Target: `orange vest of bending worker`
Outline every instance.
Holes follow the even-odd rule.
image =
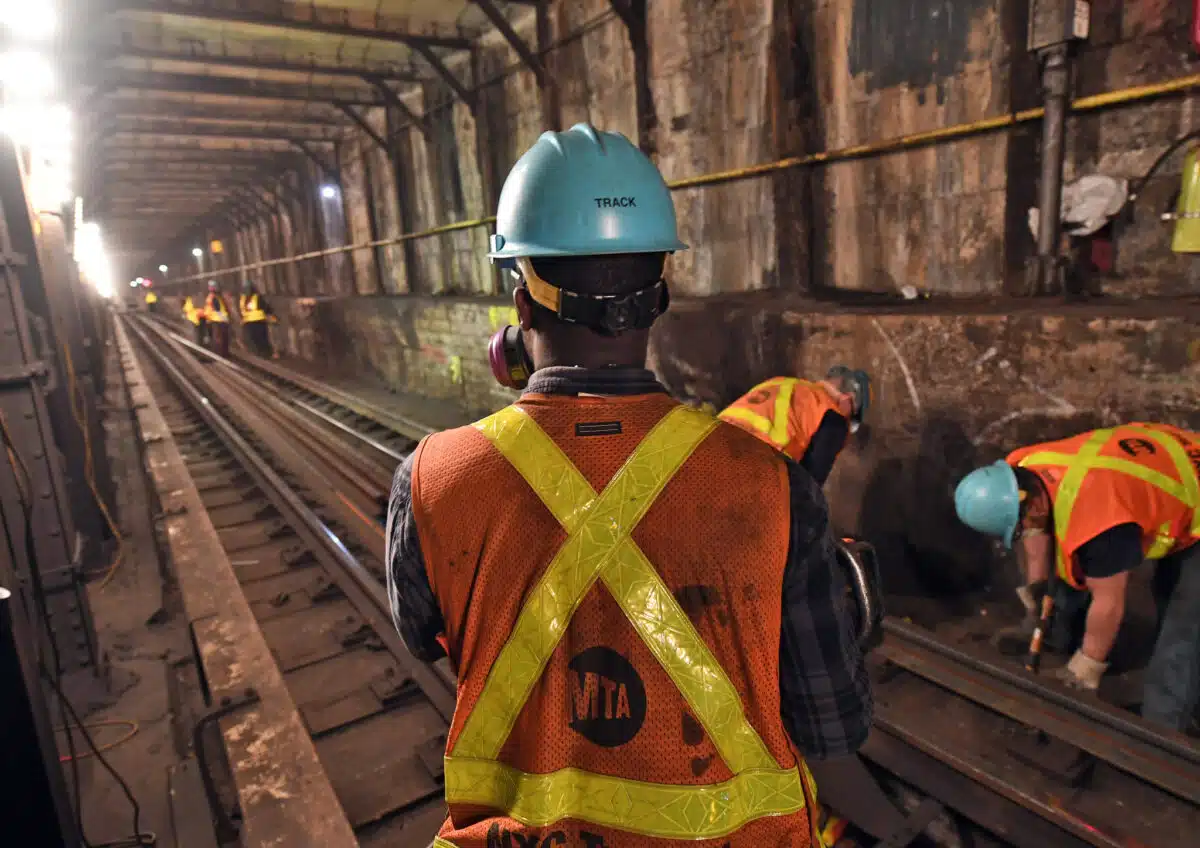
[[[1008,455],[1007,463],[1034,471],[1046,484],[1053,503],[1058,575],[1079,589],[1084,583],[1073,558],[1082,545],[1114,526],[1135,522],[1141,529],[1146,559],[1158,559],[1189,547],[1200,538],[1200,486],[1197,469],[1200,464],[1200,435],[1164,425],[1138,423],[1084,433],[1069,439],[1022,448]]]
[[[208,321],[214,323],[227,323],[229,320],[229,315],[223,298],[218,293],[210,292],[207,296],[205,303],[205,313]]]
[[[837,402],[822,384],[788,377],[778,377],[759,384],[721,413],[720,418],[751,433],[796,461],[802,460],[826,412],[831,410],[841,415]]]
[[[444,786],[450,815],[435,844],[441,848],[520,844],[638,848],[679,845],[808,846],[816,793],[807,770],[794,754],[781,720],[778,669],[782,582],[789,542],[789,491],[784,463],[738,430],[660,395],[619,398],[525,396],[518,403],[472,426],[430,436],[421,443],[413,460],[413,507],[428,576],[444,617],[448,652],[458,671],[458,701],[447,743]]]

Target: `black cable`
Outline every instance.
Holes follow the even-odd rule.
[[[156,835],[140,831],[140,806],[127,783],[98,748],[92,736],[61,689],[62,663],[50,621],[50,615],[37,557],[32,516],[32,507],[18,485],[18,499],[23,513],[26,556],[29,568],[32,593],[47,636],[53,661],[54,675],[49,672],[39,653],[38,665],[40,674],[51,687],[59,702],[61,719],[66,736],[72,776],[72,785],[75,796],[75,817],[80,839],[86,848],[137,848],[156,845]],[[92,754],[120,785],[133,810],[133,836],[126,840],[95,845],[88,841],[84,831],[82,816],[82,801],[77,752],[75,748],[71,722],[67,717],[68,712],[81,733]],[[0,412],[0,435],[3,439],[8,459],[14,475],[19,471],[24,476],[27,492],[32,488],[32,480],[27,466],[17,450],[2,412]]]
[[[1181,137],[1171,144],[1154,162],[1143,177],[1136,181],[1136,187],[1131,186],[1127,199],[1127,205],[1132,205],[1158,170],[1173,154],[1187,143],[1200,137],[1200,130],[1194,130]]]

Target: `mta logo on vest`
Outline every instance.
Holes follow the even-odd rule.
[[[595,744],[604,747],[616,747],[631,741],[640,730],[645,719],[647,703],[644,684],[633,665],[623,656],[610,648],[598,646],[586,650],[575,656],[568,665],[571,672],[571,704],[570,727]]]

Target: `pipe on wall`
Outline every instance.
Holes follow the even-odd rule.
[[[761,177],[799,167],[811,167],[883,155],[1008,129],[1045,118],[1045,106],[1018,112],[863,144],[676,180],[667,183],[672,190],[685,190]],[[253,263],[208,274],[199,274],[174,280],[171,285],[194,282],[286,264],[308,261],[334,254],[362,250],[374,250],[381,246],[402,244],[415,240],[493,224],[496,217],[489,216],[444,225],[383,240],[339,247]],[[1152,84],[1121,89],[1076,99],[1065,112],[1064,116],[1135,104],[1200,88],[1200,73]],[[1065,138],[1065,130],[1060,136],[1060,146]],[[1061,193],[1061,171],[1057,182]]]

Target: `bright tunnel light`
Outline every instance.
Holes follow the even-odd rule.
[[[27,41],[44,42],[54,36],[59,26],[53,0],[38,0],[32,3],[21,0],[0,0],[0,25],[6,28],[14,41]]]
[[[97,291],[103,298],[110,299],[115,295],[114,279],[110,260],[106,251],[99,225],[94,222],[85,222],[76,234],[75,256],[81,274]],[[131,284],[136,286],[136,280]]]
[[[203,254],[202,248],[196,247],[192,251],[192,255],[197,258],[200,258]]]
[[[33,50],[19,48],[7,51],[0,55],[0,81],[3,85],[7,102],[49,98],[57,89],[57,78],[54,70],[46,56]]]
[[[325,199],[332,199],[336,197],[337,192],[336,188],[331,185],[324,185],[321,190],[322,197]]]
[[[164,264],[158,266],[158,270],[163,274],[168,273],[168,266]]]

